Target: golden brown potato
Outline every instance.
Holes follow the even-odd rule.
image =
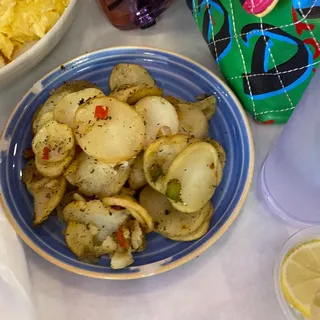
[[[74,160],[66,170],[65,172],[65,176],[69,183],[70,183],[78,188],[80,192],[88,196],[96,196],[100,197],[107,196],[111,196],[119,193],[129,176],[131,166],[129,162],[122,163],[118,165],[111,165],[100,161],[87,155],[83,151],[82,153],[77,154]]]
[[[72,130],[69,126],[65,124],[61,124],[55,121],[50,121],[43,126],[36,134],[32,141],[32,149],[37,159],[42,159],[47,163],[51,163],[60,161],[66,158],[69,153],[75,146],[75,141],[74,136]]]
[[[187,104],[177,104],[176,109],[180,123],[179,128],[179,134],[185,134],[201,139],[205,137],[208,133],[208,122],[204,114],[201,110],[195,108]]]
[[[123,102],[127,102],[128,98],[130,97],[136,92],[142,89],[148,87],[145,85],[126,85],[122,87],[117,89],[116,89],[109,94],[109,97],[111,97],[118,100],[119,101]]]
[[[123,194],[111,197],[106,197],[102,198],[102,201],[105,206],[118,206],[122,208],[124,208],[135,218],[144,229],[146,233],[151,232],[153,229],[153,224],[152,219],[146,209],[141,206],[133,197],[126,195]]]
[[[179,104],[183,104],[188,103],[188,102],[182,99],[172,96],[165,96],[164,98],[168,101],[174,106],[177,106]]]
[[[60,177],[56,179],[53,179],[48,182],[41,188],[33,189],[34,205],[34,225],[38,225],[47,219],[50,214],[58,205],[62,199],[66,189],[66,181],[64,177]]]
[[[172,162],[165,177],[165,183],[166,195],[172,204],[178,211],[187,212],[194,212],[200,210],[212,197],[217,186],[218,186],[221,173],[221,166],[216,149],[210,144],[206,142],[196,142],[186,147]]]
[[[118,88],[129,85],[146,85],[149,87],[155,87],[155,82],[150,75],[146,69],[139,65],[134,64],[130,64],[120,63],[113,68],[109,81],[110,90],[112,91]]]
[[[114,253],[117,249],[117,244],[112,237],[108,236],[104,241],[97,245],[96,243],[92,226],[89,226],[85,224],[69,221],[66,228],[65,232],[65,236],[66,242],[70,250],[81,260],[91,260],[96,261],[94,259],[106,254],[110,254]]]
[[[160,96],[160,98],[163,94],[163,90],[157,87],[146,87],[148,88],[143,88],[139,90],[138,90],[129,97],[126,102],[131,105],[133,105],[135,104],[142,99],[148,96]]]
[[[56,105],[53,110],[53,116],[55,121],[66,124],[71,128],[75,128],[74,120],[77,109],[82,105],[83,105],[91,99],[98,97],[103,97],[104,93],[100,90],[96,88],[87,88],[76,92],[70,93],[61,99]]]
[[[218,157],[221,163],[222,169],[223,170],[226,163],[227,159],[226,153],[223,147],[220,143],[213,139],[209,138],[206,138],[203,140],[213,145],[217,151],[218,155]]]
[[[81,80],[76,80],[74,81],[67,82],[52,91],[49,97],[45,103],[38,109],[33,118],[32,126],[34,135],[38,132],[40,128],[48,122],[54,119],[53,116],[53,110],[62,98],[71,93],[79,91],[88,88],[93,88],[97,86],[87,81]]]
[[[72,160],[75,154],[75,147],[73,147],[73,148],[69,153],[63,160],[55,162],[48,162],[45,160],[39,159],[37,156],[35,159],[35,165],[37,169],[43,176],[47,177],[54,178],[58,177],[63,174],[64,170],[68,167]]]
[[[145,127],[143,121],[136,111],[127,104],[110,97],[94,98],[84,106],[78,109],[76,113],[75,122],[76,127],[75,136],[82,150],[90,156],[107,163],[113,164],[128,160],[137,155],[141,150],[143,146],[145,138]]]
[[[45,177],[38,172],[35,165],[35,161],[34,160],[30,160],[26,165],[23,170],[22,175],[22,179],[26,186],[30,194],[33,194],[33,190],[35,189],[42,188],[46,183],[50,181],[50,178],[46,177]]]
[[[140,194],[139,201],[142,206],[148,211],[154,222],[155,231],[166,237],[186,236],[192,233],[202,225],[212,210],[212,205],[210,201],[205,204],[205,206],[198,211],[190,213],[180,212],[174,209],[172,205],[166,196],[156,191],[149,186],[146,186]]]
[[[157,96],[149,96],[140,100],[135,106],[136,110],[143,120],[146,127],[146,131],[145,148],[149,145],[159,137],[165,135],[174,135],[178,133],[179,129],[179,121],[177,113],[174,107],[165,99],[161,97]]]
[[[144,173],[143,166],[143,153],[139,155],[134,159],[132,166],[128,180],[129,185],[131,189],[136,190],[140,189],[147,184],[147,181]]]
[[[144,154],[143,161],[143,167],[146,179],[150,186],[151,186],[156,190],[162,193],[165,193],[165,186],[164,182],[165,176],[168,171],[171,164],[175,157],[190,144],[199,140],[186,135],[175,135],[168,137],[163,137],[156,140],[156,141],[149,145]]]
[[[120,226],[128,220],[130,216],[130,214],[127,210],[123,209],[117,210],[105,205],[99,200],[93,200],[88,202],[78,201],[74,201],[68,204],[65,208],[63,212],[64,220],[93,225],[97,228],[96,237],[99,241],[103,241],[109,236],[110,236],[118,230]]]
[[[209,228],[211,219],[213,214],[213,208],[211,212],[202,224],[194,231],[186,235],[184,235],[168,237],[169,238],[172,240],[177,241],[192,241],[196,240],[200,238],[206,234]]]

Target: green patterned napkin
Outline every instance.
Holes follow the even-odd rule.
[[[318,42],[320,38],[320,0],[282,0],[278,2],[270,0],[187,0],[195,20],[224,76],[241,101],[245,109],[250,112],[258,122],[267,123],[283,123],[287,121],[313,76],[320,61],[320,47]]]

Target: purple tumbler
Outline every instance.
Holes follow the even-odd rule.
[[[171,0],[100,0],[100,3],[105,13],[112,24],[117,28],[123,30],[127,30],[137,28],[145,29],[155,24],[156,22],[156,18],[171,4]]]
[[[318,72],[312,80],[303,97],[296,108],[289,121],[285,126],[279,139],[268,156],[262,168],[260,177],[259,188],[260,199],[267,209],[279,218],[292,225],[299,228],[320,223],[320,89],[320,75]]]

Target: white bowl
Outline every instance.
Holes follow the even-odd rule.
[[[12,61],[8,64],[0,69],[0,87],[3,87],[7,85],[11,82],[16,79],[36,65],[55,47],[64,35],[71,25],[75,16],[75,9],[77,0],[71,0],[69,5],[64,12],[57,22],[45,36],[34,44],[34,45]]]

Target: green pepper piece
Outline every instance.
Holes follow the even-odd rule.
[[[162,168],[157,164],[153,164],[150,169],[150,173],[152,180],[152,182],[156,182],[163,174]]]
[[[179,180],[177,179],[173,179],[168,182],[168,183],[166,191],[166,196],[170,199],[176,202],[182,202],[181,195],[181,184]]]

